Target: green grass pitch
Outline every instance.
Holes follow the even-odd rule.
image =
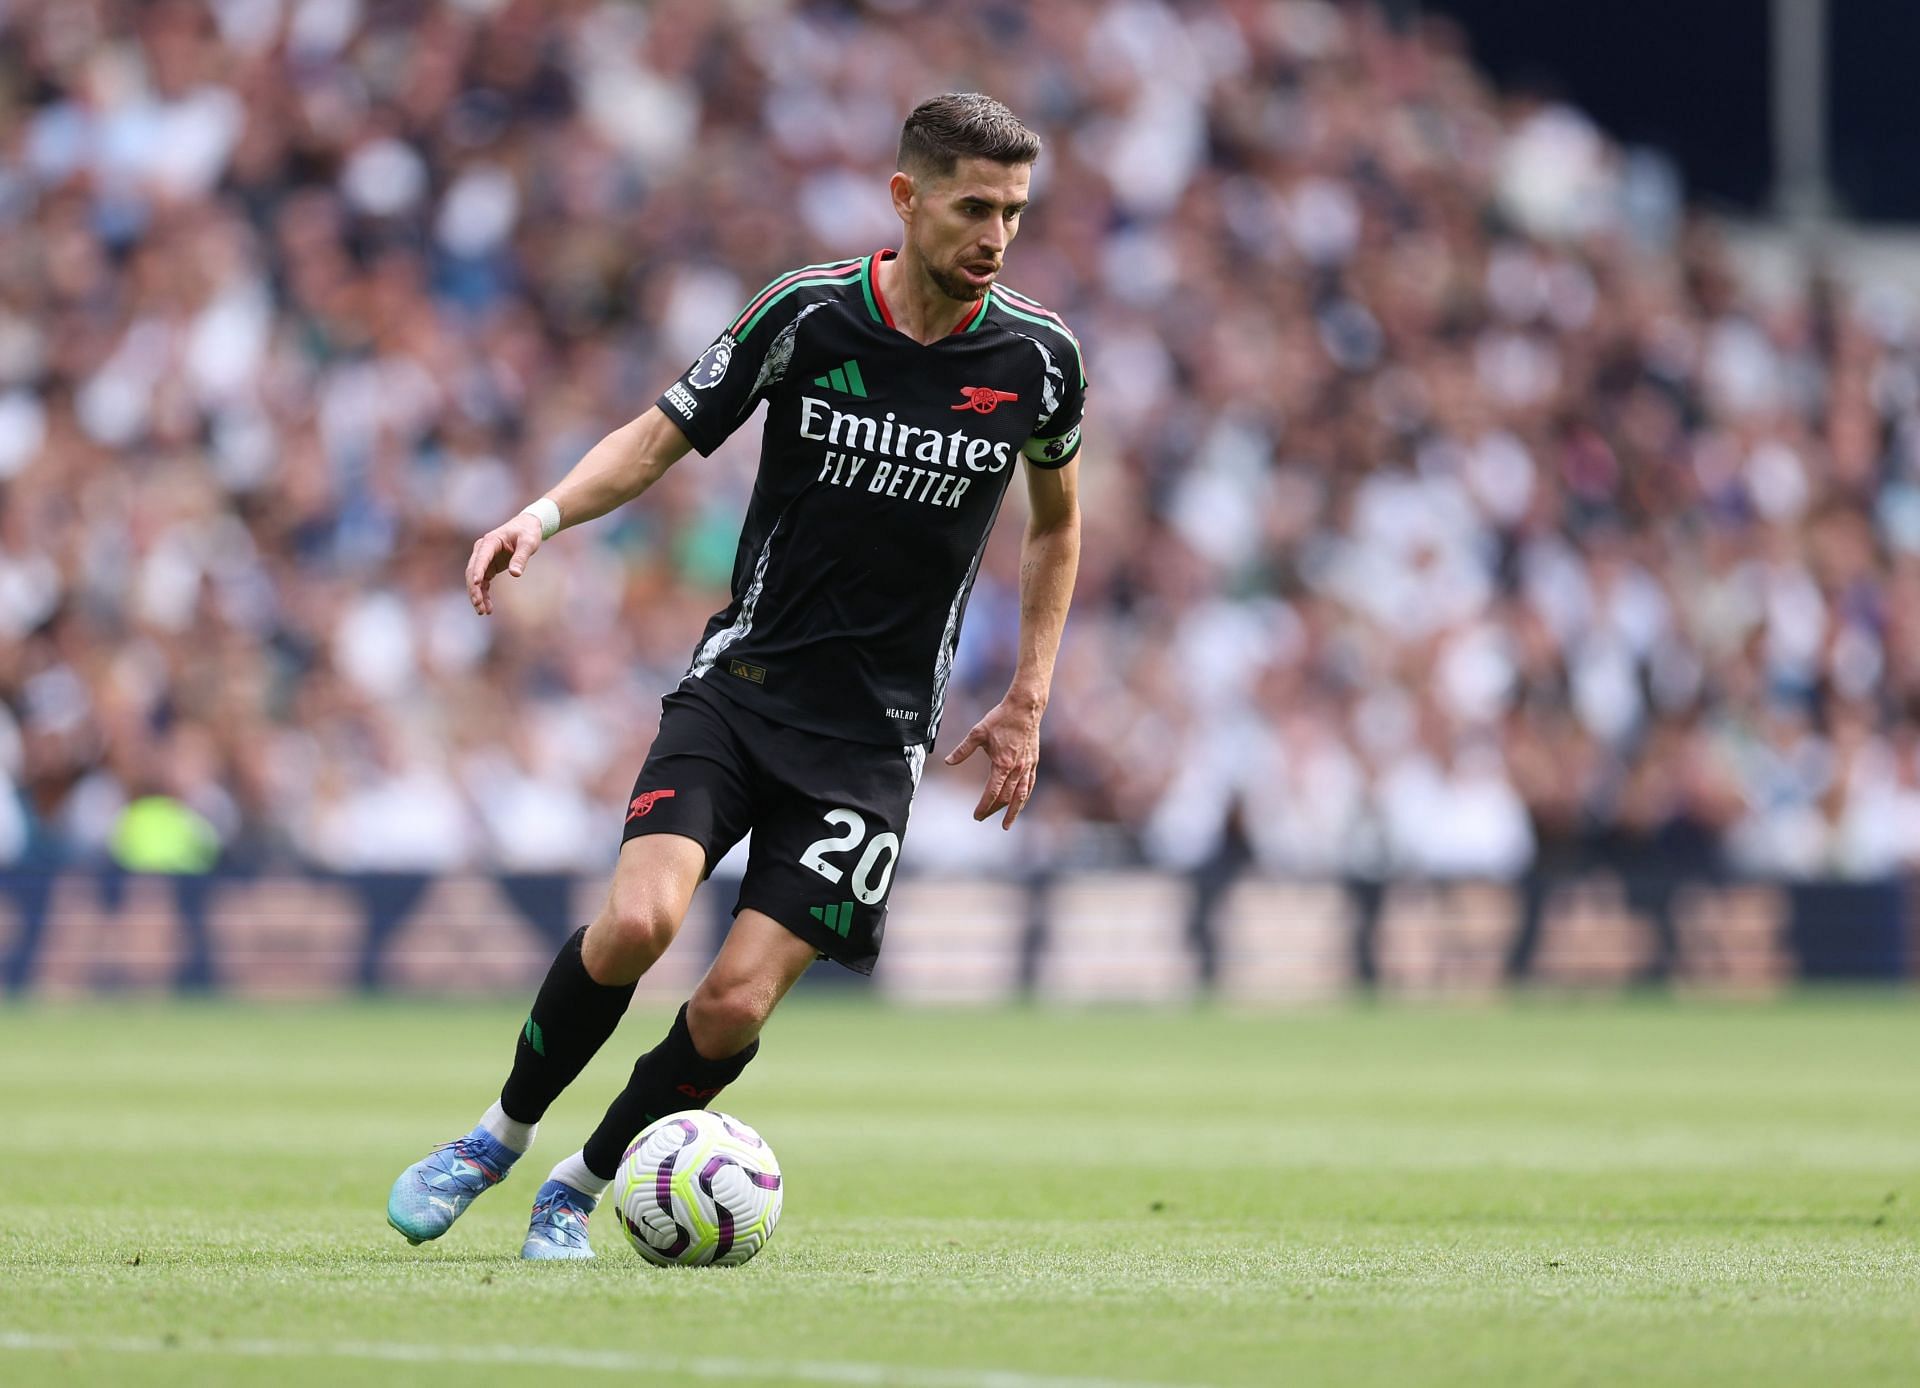
[[[413,1250],[383,1224],[385,1190],[401,1166],[472,1123],[501,1077],[521,1014],[517,1007],[396,1003],[292,1008],[134,1003],[0,1008],[0,1382],[525,1384],[576,1381],[901,1384],[911,1388],[1078,1388],[1098,1384],[1912,1384],[1920,1372],[1920,1000],[1825,994],[1768,1005],[1535,1001],[1477,1008],[1363,1007],[1274,1015],[1192,1012],[910,1012],[799,997],[773,1021],[761,1058],[725,1102],[772,1141],[788,1177],[785,1218],[766,1253],[743,1269],[657,1270],[640,1263],[603,1212],[591,1266],[522,1265],[516,1257],[530,1196],[550,1163],[572,1148],[666,1015],[643,1010],[550,1115],[531,1158],[440,1242]]]

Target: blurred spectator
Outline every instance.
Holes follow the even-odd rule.
[[[197,874],[212,870],[219,857],[219,837],[207,821],[179,801],[164,795],[142,796],[127,807],[115,825],[111,845],[114,865],[134,873]]]
[[[1812,280],[1794,301],[1763,306],[1743,292],[1710,223],[1689,219],[1659,158],[1618,148],[1577,111],[1493,92],[1443,22],[1397,33],[1368,8],[1299,0],[1051,0],[1046,4],[729,4],[656,10],[613,1],[15,0],[0,16],[0,861],[123,856],[156,804],[231,862],[304,861],[339,868],[587,869],[611,861],[623,795],[705,616],[719,605],[756,451],[751,427],[712,460],[690,458],[640,505],[553,545],[485,623],[467,611],[460,574],[472,537],[539,493],[605,431],[639,411],[767,276],[891,239],[885,182],[902,113],[938,90],[991,89],[1049,140],[1009,279],[1068,316],[1088,345],[1095,400],[1085,465],[1086,556],[1028,831],[1005,839],[965,817],[978,788],[930,768],[910,862],[923,869],[1062,859],[1205,863],[1236,833],[1275,871],[1506,874],[1598,854],[1800,873],[1884,874],[1920,862],[1920,323],[1907,302]],[[983,567],[960,654],[945,741],[996,699],[1013,663],[1019,527],[1002,526]]]

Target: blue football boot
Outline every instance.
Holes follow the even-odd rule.
[[[520,1155],[480,1127],[464,1137],[442,1145],[401,1173],[391,1189],[387,1210],[388,1223],[415,1245],[441,1237],[477,1196],[501,1181]]]
[[[588,1218],[598,1202],[596,1198],[582,1193],[561,1181],[549,1180],[539,1188],[532,1211],[529,1230],[521,1254],[524,1260],[582,1260],[596,1257],[588,1240]]]

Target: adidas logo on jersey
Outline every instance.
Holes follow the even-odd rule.
[[[813,380],[814,385],[861,398],[868,398],[868,393],[857,361],[849,359],[844,364]]]

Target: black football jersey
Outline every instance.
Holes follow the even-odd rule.
[[[999,284],[948,337],[924,346],[895,328],[875,276],[885,250],[866,257],[804,267],[771,281],[657,403],[703,456],[712,452],[766,400],[761,460],[734,563],[731,603],[708,623],[687,676],[777,722],[854,741],[924,748],[936,735],[960,626],[987,537],[1016,466],[1063,467],[1079,449],[1086,383],[1079,343],[1057,315]]]

